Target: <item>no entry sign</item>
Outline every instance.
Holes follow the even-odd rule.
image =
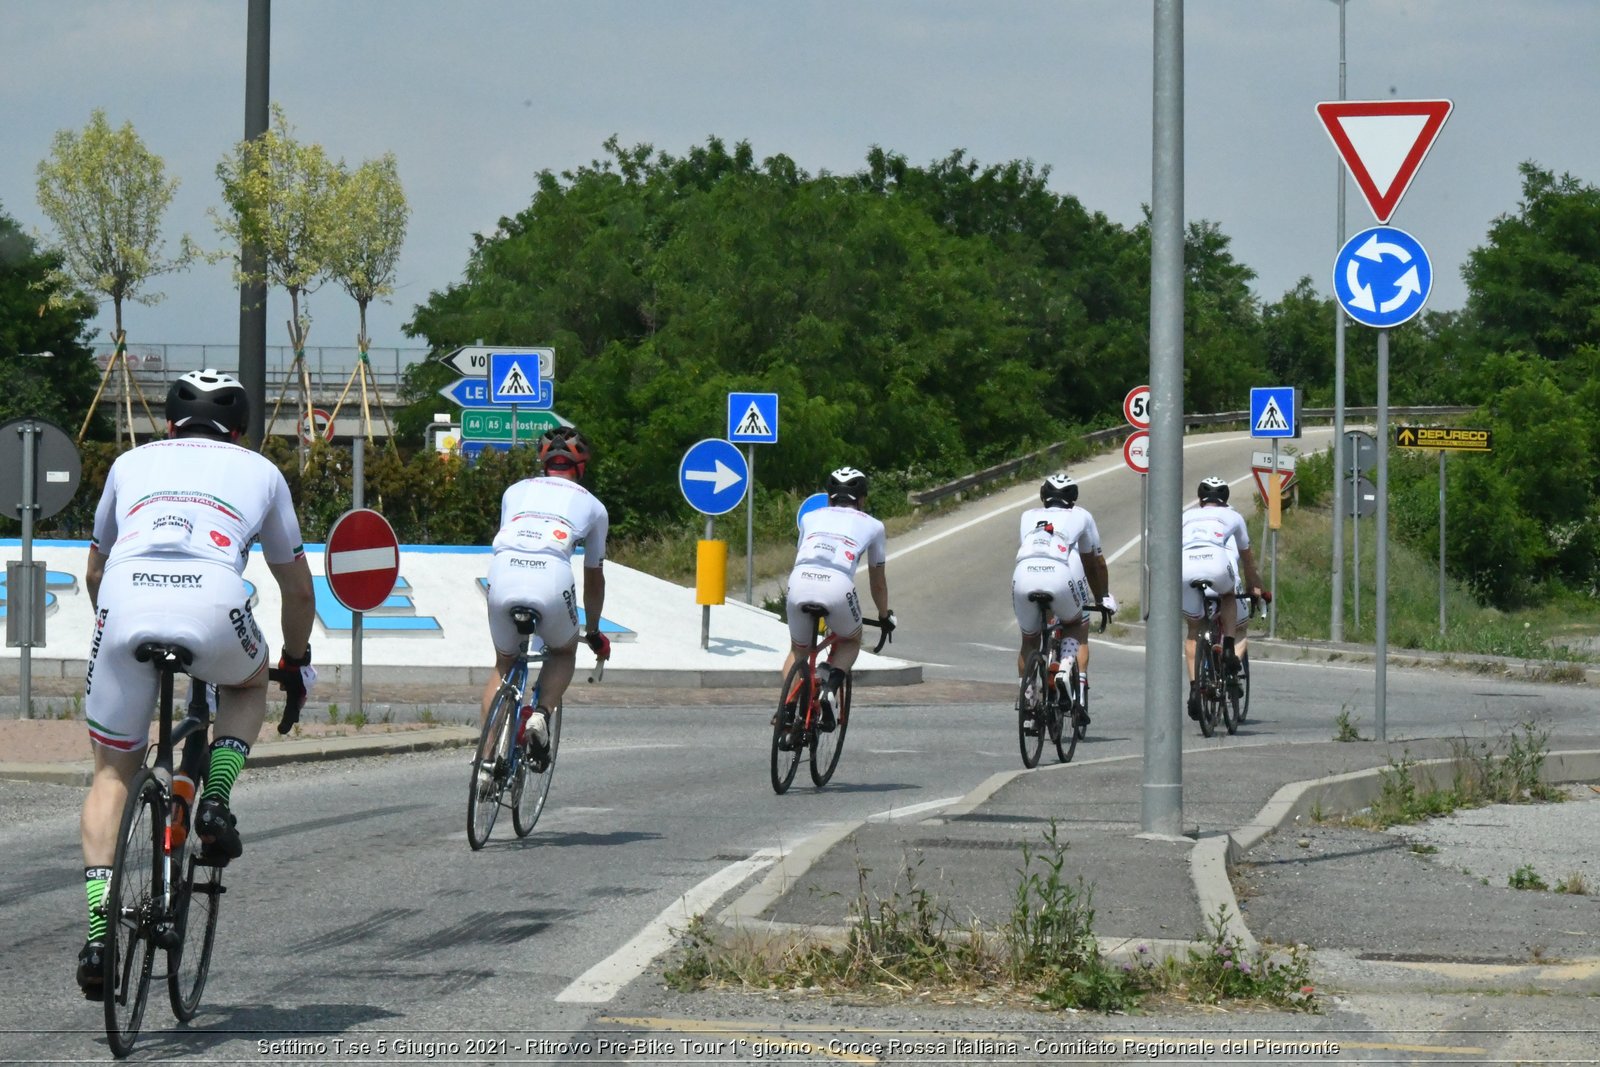
[[[354,509],[341,516],[330,529],[325,554],[325,573],[334,597],[349,610],[359,612],[370,611],[380,606],[392,592],[399,574],[398,543],[391,526],[381,514],[370,509]]]

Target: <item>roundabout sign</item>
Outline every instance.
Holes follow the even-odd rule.
[[[1360,324],[1386,330],[1408,321],[1421,311],[1431,291],[1433,276],[1431,263],[1421,244],[1407,232],[1394,227],[1378,226],[1360,232],[1348,240],[1336,257],[1333,272],[1333,287],[1336,298],[1347,315]]]

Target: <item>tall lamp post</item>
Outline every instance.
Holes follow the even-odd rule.
[[[1343,641],[1344,533],[1345,516],[1343,474],[1344,469],[1346,320],[1343,311],[1335,300],[1334,307],[1336,317],[1333,464],[1333,507],[1330,641]],[[1343,247],[1346,237],[1345,202],[1347,179],[1343,163],[1336,160],[1337,190],[1337,230],[1336,251]],[[1339,79],[1338,100],[1346,99],[1346,0],[1331,0],[1339,7]],[[1360,560],[1355,560],[1354,571],[1359,582]],[[1353,484],[1350,489],[1353,494],[1356,488]],[[1359,628],[1359,618],[1354,621]]]

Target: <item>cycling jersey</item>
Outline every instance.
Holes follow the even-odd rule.
[[[181,642],[194,655],[191,673],[213,683],[233,687],[249,681],[269,661],[269,647],[251,612],[249,591],[242,577],[252,541],[259,539],[268,564],[288,564],[303,555],[300,530],[286,482],[274,464],[254,451],[216,439],[189,437],[150,442],[120,455],[111,467],[96,512],[92,545],[107,558],[97,600],[95,626],[85,680],[85,713],[94,742],[129,752],[144,747],[157,696],[158,672],[132,657],[138,644],[156,640]]]
[[[1091,514],[1081,508],[1038,507],[1025,510],[1020,519],[1020,546],[1016,557],[1018,561],[1033,558],[1062,558],[1071,550],[1080,555],[1101,554],[1102,548],[1097,528]]]
[[[886,534],[882,522],[856,508],[829,506],[810,511],[802,517],[796,560],[787,585],[788,623],[793,644],[804,646],[811,640],[813,620],[798,608],[803,604],[813,603],[824,607],[830,628],[841,637],[850,638],[861,630],[862,613],[855,587],[855,573],[864,554],[869,567],[886,563]]]
[[[1237,549],[1248,549],[1250,545],[1247,526],[1243,517],[1231,507],[1224,505],[1190,507],[1183,512],[1181,528],[1182,547],[1187,548],[1202,545],[1214,545],[1224,548],[1231,538]]]
[[[501,525],[493,541],[494,553],[488,573],[488,620],[495,651],[504,656],[516,655],[522,640],[510,615],[511,607],[530,607],[539,614],[538,637],[552,648],[564,649],[575,642],[579,631],[577,596],[571,560],[578,541],[583,543],[583,565],[586,570],[600,569],[604,560],[609,521],[604,505],[576,481],[564,477],[536,476],[510,485],[502,496]]]
[[[1201,618],[1204,612],[1203,597],[1190,583],[1196,580],[1207,580],[1217,593],[1226,595],[1236,591],[1239,583],[1238,551],[1249,548],[1248,531],[1243,517],[1230,506],[1213,506],[1190,507],[1184,513],[1182,521],[1182,611],[1188,618]]]

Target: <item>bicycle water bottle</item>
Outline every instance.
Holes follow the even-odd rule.
[[[182,846],[186,839],[196,788],[194,780],[180,771],[174,775],[172,787],[173,803],[171,826],[172,847],[176,849]]]

